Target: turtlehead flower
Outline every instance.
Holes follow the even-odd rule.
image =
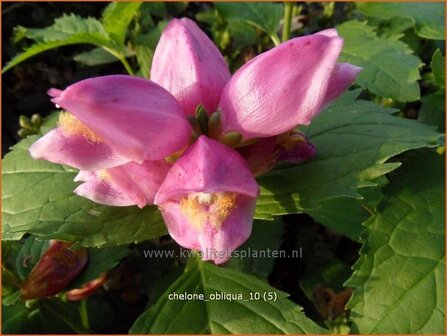
[[[292,39],[254,58],[239,69],[227,84],[220,100],[219,107],[222,112],[222,122],[223,132],[236,131],[242,134],[245,141],[252,138],[269,137],[284,133],[291,130],[298,125],[307,125],[323,106],[336,98],[348,88],[361,68],[346,63],[337,65],[337,60],[342,48],[343,41],[333,28],[313,35]]]
[[[361,68],[345,63],[337,63],[343,42],[334,29],[290,40],[252,59],[231,76],[223,57],[212,42],[193,21],[185,18],[172,20],[166,28],[155,51],[151,71],[151,80],[122,75],[92,78],[74,84],[62,91],[55,89],[49,91],[52,101],[64,110],[60,116],[58,127],[44,136],[30,147],[32,157],[69,165],[81,170],[75,180],[83,183],[74,192],[96,202],[108,205],[121,206],[155,204],[159,206],[171,236],[182,246],[202,252],[203,259],[220,263],[227,261],[230,253],[244,242],[250,234],[256,200],[259,190],[253,176],[265,173],[281,161],[300,163],[309,159],[316,154],[316,149],[295,126],[309,124],[315,115],[350,86]]]
[[[147,160],[159,160],[185,147],[189,142],[191,127],[184,115],[182,108],[171,94],[153,82],[135,77],[120,75],[114,75],[83,80],[70,86],[63,91],[51,89],[49,93],[54,103],[67,111],[60,114],[58,127],[47,134],[31,146],[30,153],[35,158],[45,159],[52,162],[66,164],[84,170],[97,170],[113,167],[132,161],[140,164]]]
[[[256,199],[259,193],[259,188],[245,161],[238,153],[224,145],[202,135],[172,167],[157,194],[155,202],[160,209],[171,236],[181,245],[187,248],[201,251],[203,260],[214,260],[217,264],[227,261],[232,251],[241,245],[250,235]]]
[[[151,70],[151,80],[165,88],[176,97],[186,114],[193,116],[198,105],[202,104],[210,113],[216,110],[223,90],[231,75],[227,65],[219,50],[200,28],[191,20],[185,18],[181,19],[173,19],[163,32],[154,54]]]

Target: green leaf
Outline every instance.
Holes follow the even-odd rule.
[[[277,34],[279,23],[282,17],[283,9],[282,4],[266,2],[215,2],[214,5],[225,19],[241,19],[255,26],[270,35]]]
[[[16,269],[17,273],[22,280],[26,278],[30,272],[38,262],[40,258],[49,247],[49,241],[41,240],[37,240],[32,236],[27,238],[21,247],[19,252],[16,258]]]
[[[306,163],[276,170],[257,178],[262,190],[257,202],[256,219],[270,219],[274,215],[300,212],[318,208],[321,201],[339,197],[349,197],[360,198],[357,188],[376,185],[375,179],[397,168],[400,164],[396,162],[385,162],[392,157],[411,149],[436,146],[442,135],[436,132],[430,127],[413,120],[404,119],[390,115],[389,110],[372,103],[364,101],[355,101],[357,91],[348,93],[314,119],[309,127],[302,129],[317,149],[317,156]]]
[[[166,7],[170,3],[156,2],[143,2],[142,9],[143,10],[144,9],[143,15],[150,15],[155,16],[159,18],[167,19],[169,17],[168,10]],[[172,13],[173,16],[176,13]]]
[[[380,190],[377,186],[372,188],[365,188],[358,191],[362,197],[361,199],[357,199],[346,197],[335,198],[324,201],[320,203],[320,207],[316,209],[306,210],[306,213],[310,215],[314,220],[338,233],[346,236],[355,241],[359,241],[361,235],[364,230],[362,223],[368,219],[375,210],[375,208],[382,197]]]
[[[328,331],[321,328],[303,314],[300,307],[287,299],[287,294],[274,288],[252,276],[230,269],[215,266],[209,263],[199,261],[188,267],[187,271],[168,289],[155,305],[141,315],[131,329],[129,333],[144,334],[153,333],[162,334],[166,333],[173,334],[203,333],[232,334],[307,334],[328,333]],[[183,293],[192,293],[203,296],[207,300],[176,300],[168,297],[174,292],[178,294]],[[236,297],[232,301],[223,299],[212,299],[215,294],[227,294]],[[258,292],[261,298],[250,300],[250,295],[257,295]],[[269,295],[273,296],[272,300],[264,300]],[[242,298],[236,299],[237,295],[243,296]]]
[[[96,36],[104,38],[109,38],[101,23],[97,20],[93,18],[83,18],[74,14],[64,15],[56,19],[53,25],[42,29],[22,28],[22,34],[26,37],[33,40],[38,43],[60,41],[70,38],[74,35],[81,34]]]
[[[436,84],[440,87],[445,87],[445,56],[443,56],[441,52],[438,48],[433,55],[432,58],[430,66],[433,72],[435,78]]]
[[[20,63],[36,55],[49,50],[64,46],[76,44],[92,44],[100,47],[104,47],[108,48],[109,42],[106,38],[98,35],[88,34],[81,33],[74,35],[69,38],[62,40],[58,41],[44,42],[35,44],[28,48],[23,52],[14,57],[5,67],[3,67],[2,73],[4,73]]]
[[[271,272],[275,261],[275,258],[267,254],[267,251],[277,251],[281,242],[281,237],[284,233],[284,229],[281,221],[278,218],[274,221],[264,221],[258,220],[254,221],[251,234],[248,240],[237,250],[233,252],[233,258],[230,259],[228,266],[242,272],[254,275],[262,279],[266,280]],[[264,256],[260,254],[264,252]]]
[[[385,190],[386,196],[379,206],[377,214],[366,223],[367,233],[359,261],[354,265],[355,272],[346,285],[354,288],[354,294],[349,304],[355,329],[362,334],[390,334],[445,334],[445,231],[444,158],[436,153],[427,151],[417,151],[406,157],[402,167],[391,175],[391,182]]]
[[[99,65],[108,64],[119,61],[119,59],[112,55],[112,54],[101,48],[94,48],[94,49],[79,54],[73,57],[74,61],[87,65],[92,66]]]
[[[148,78],[150,77],[150,71],[153,57],[155,49],[157,45],[161,35],[168,22],[169,21],[161,21],[147,34],[142,34],[137,36],[133,41],[137,59],[140,68],[140,72],[143,77]]]
[[[405,36],[404,32],[409,29],[413,27],[415,23],[413,19],[408,17],[394,17],[389,20],[381,23],[380,30],[380,34],[379,34],[381,38],[388,38],[396,40],[400,39]]]
[[[89,247],[109,246],[141,241],[166,234],[166,228],[158,211],[155,207],[148,206],[142,209],[135,207],[109,207],[100,205],[73,194],[76,184],[73,180],[77,172],[73,169],[60,165],[53,164],[46,161],[32,159],[28,152],[28,146],[38,138],[34,136],[25,139],[15,146],[12,151],[4,157],[2,169],[2,238],[6,240],[14,240],[19,239],[26,233],[30,233],[44,239],[57,239],[71,241],[78,241],[80,246]]]
[[[356,3],[357,7],[362,14],[371,17],[376,17],[382,19],[390,19],[396,16],[412,18],[415,22],[418,35],[424,38],[440,40],[445,39],[445,5],[441,2],[415,2],[410,4],[406,3],[390,2],[364,2],[362,3]]]
[[[419,121],[429,125],[437,126],[438,131],[445,132],[445,90],[439,90],[435,92],[422,97],[422,105],[418,113]]]
[[[6,72],[13,67],[29,58],[45,51],[64,46],[76,44],[92,44],[105,49],[115,55],[120,52],[121,46],[116,46],[105,31],[101,23],[95,19],[91,18],[82,18],[73,14],[65,15],[55,20],[53,25],[43,29],[35,29],[21,28],[23,35],[37,42],[16,56],[3,68],[2,73]]]
[[[49,132],[58,126],[59,118],[60,114],[59,111],[56,110],[52,112],[47,116],[45,117],[43,122],[40,128],[40,133],[43,135]]]
[[[355,82],[373,93],[383,97],[390,98],[403,102],[414,101],[419,99],[420,95],[420,90],[417,80],[420,79],[419,68],[423,65],[419,58],[411,54],[412,50],[404,43],[393,38],[379,38],[374,31],[374,28],[363,23],[355,21],[347,21],[336,28],[345,41],[340,59],[341,62],[348,62],[363,68]]]
[[[126,32],[130,23],[137,14],[142,3],[143,2],[111,2],[105,9],[103,13],[102,20],[103,26],[104,24],[104,29],[108,32],[112,39],[114,39],[118,45],[123,45],[125,42]]]
[[[117,266],[121,260],[127,256],[130,252],[128,246],[124,245],[120,246],[117,246],[105,248],[90,248],[88,251],[88,262],[86,266],[80,275],[75,279],[73,283],[70,283],[70,288],[77,288],[88,282],[97,278],[104,272],[108,271]]]
[[[254,27],[252,26],[244,20],[235,18],[228,18],[228,27],[232,40],[234,50],[235,49],[250,45],[256,44],[257,40],[257,35]]]
[[[64,303],[57,299],[49,299],[36,302],[29,308],[23,303],[2,307],[2,330],[4,334],[71,334],[75,333],[86,334],[91,333],[82,326],[81,320],[76,305],[71,303]]]

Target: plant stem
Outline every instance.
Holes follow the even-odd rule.
[[[134,76],[135,74],[129,63],[127,61],[125,56],[120,52],[112,48],[102,46],[103,49],[111,54],[115,57],[121,62],[128,73],[130,75]]]
[[[294,2],[284,2],[284,16],[283,23],[282,42],[288,41],[290,33],[291,29],[292,14],[293,12]]]
[[[90,325],[88,316],[87,305],[87,300],[81,300],[80,303],[80,315],[82,324],[85,329],[90,330]]]
[[[125,57],[126,56],[121,56],[120,59],[121,62],[125,68],[129,75],[130,75],[134,76],[135,74],[129,63],[127,61]]]
[[[275,45],[276,46],[280,45],[281,43],[281,41],[279,37],[276,33],[272,33],[270,36],[271,39]]]

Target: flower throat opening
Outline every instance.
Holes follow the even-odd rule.
[[[180,199],[180,211],[190,222],[193,227],[198,230],[203,230],[206,224],[213,228],[220,228],[224,222],[231,213],[235,206],[237,197],[235,193],[224,192],[208,193],[198,192],[200,193],[192,193]]]
[[[96,143],[101,143],[102,139],[87,126],[78,119],[75,116],[68,112],[62,111],[59,115],[59,119],[58,124],[64,134],[68,136],[73,136],[78,135],[82,136],[91,142]]]

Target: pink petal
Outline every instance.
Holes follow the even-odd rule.
[[[131,162],[121,166],[115,167],[95,173],[82,171],[76,176],[75,181],[85,181],[74,191],[79,195],[101,204],[120,206],[137,205],[141,208],[148,204],[153,204],[155,196],[171,165],[163,160],[158,161],[146,161],[142,164]]]
[[[213,260],[217,265],[226,262],[230,257],[232,252],[245,242],[249,237],[252,229],[253,215],[256,204],[256,199],[246,196],[240,196],[236,207],[220,228],[215,228],[210,225],[206,225],[203,230],[198,230],[191,225],[188,218],[183,215],[177,202],[170,201],[160,207],[161,212],[168,229],[170,236],[180,245],[185,248],[201,251],[203,260]]]
[[[88,79],[81,81],[70,86],[59,95],[51,100],[71,113],[96,134],[101,140],[115,151],[130,160],[140,163],[146,160],[156,160],[161,159],[181,149],[187,145],[191,132],[191,127],[180,106],[172,95],[155,83],[140,78],[122,75],[114,75]]]
[[[296,143],[293,148],[288,149],[282,148],[277,159],[281,161],[286,161],[297,164],[302,163],[309,160],[317,154],[315,146],[306,140],[306,141]]]
[[[363,68],[352,65],[348,63],[339,63],[336,67],[331,76],[326,94],[323,105],[327,104],[339,97],[343,92],[345,92],[354,81],[357,75]]]
[[[175,195],[182,194],[187,194],[190,192],[205,192],[209,193],[220,192],[233,192],[242,194],[256,198],[259,192],[259,188],[250,171],[246,163],[238,153],[230,148],[220,143],[205,136],[201,136],[183,155],[173,166],[168,173],[164,182],[160,188],[155,200],[155,204],[160,204],[165,202]]]
[[[135,200],[128,195],[114,188],[108,183],[99,179],[87,182],[86,182],[77,187],[74,191],[78,195],[89,199],[97,203],[105,205],[114,206],[128,206],[135,205]]]
[[[263,138],[260,139],[253,144],[239,149],[239,151],[246,161],[254,176],[259,176],[269,171],[282,161],[285,161],[297,164],[302,163],[310,159],[316,155],[316,149],[314,145],[310,143],[303,133],[297,131],[293,131],[278,136]]]
[[[331,37],[326,34],[315,34],[309,36],[292,39],[258,56],[239,69],[224,89],[219,105],[222,111],[222,122],[224,132],[235,131],[242,133],[245,139],[277,135],[285,132],[300,124],[309,124],[314,115],[318,113],[323,103],[331,74],[335,67],[343,42],[340,37]]]
[[[92,171],[90,171],[80,170],[79,172],[74,179],[75,182],[85,182],[93,180],[97,177],[96,172]]]
[[[216,110],[223,88],[231,76],[227,64],[218,49],[196,23],[189,19],[173,19],[165,29],[158,44],[154,54],[151,71],[151,80],[159,84],[175,96],[187,115],[194,115],[197,106],[201,103],[210,114]]]
[[[204,231],[200,232],[198,237],[203,260],[211,260],[218,264],[228,261],[231,256],[231,253],[245,242],[249,238],[252,229],[253,215],[256,204],[256,199],[245,197],[241,197],[238,202],[237,206],[227,219],[222,227],[218,230],[208,226]]]
[[[329,37],[335,37],[339,36],[337,30],[332,28],[330,29],[328,29],[320,31],[314,34],[318,35],[321,35]]]
[[[54,163],[65,164],[79,169],[88,170],[97,170],[115,166],[121,165],[129,161],[129,160],[119,155],[104,143],[92,142],[80,135],[68,136],[64,134],[60,128],[56,128],[48,133],[31,145],[29,149],[31,156],[36,159],[44,159]]]
[[[188,219],[182,215],[178,202],[167,202],[159,207],[165,223],[168,229],[170,235],[177,243],[183,247],[188,249],[199,250],[201,249],[200,244],[198,237],[199,232],[190,224]]]
[[[201,251],[203,260],[212,260],[216,263],[225,262],[230,257],[230,253],[244,242],[250,234],[251,230],[254,210],[259,189],[245,162],[236,151],[202,135],[172,167],[156,195],[155,204],[158,204],[170,234],[181,246]]]

